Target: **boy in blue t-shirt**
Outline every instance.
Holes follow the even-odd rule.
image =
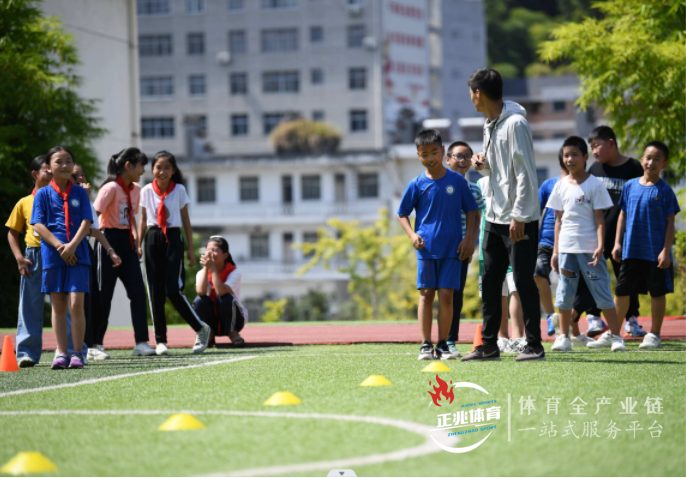
[[[435,351],[436,359],[456,359],[458,354],[450,351],[446,342],[452,322],[452,311],[453,289],[460,289],[460,262],[472,256],[475,244],[474,225],[477,207],[466,180],[459,174],[445,168],[443,161],[445,150],[439,132],[433,129],[419,131],[415,139],[418,156],[426,172],[411,180],[403,195],[398,211],[400,225],[408,236],[417,251],[417,287],[420,293],[418,314],[423,340],[418,359],[427,361],[435,357],[431,340],[432,310],[435,291],[439,291],[438,341]],[[467,236],[463,238],[461,228],[461,212],[465,212],[467,220]],[[408,216],[415,211],[415,226],[413,230]]]
[[[654,349],[660,346],[660,332],[666,304],[666,294],[673,292],[673,270],[671,258],[671,252],[675,231],[675,216],[680,210],[676,195],[668,184],[660,178],[660,174],[667,165],[669,152],[666,145],[658,141],[652,141],[646,145],[641,162],[644,172],[642,177],[630,180],[625,184],[619,204],[620,208],[615,241],[612,256],[615,261],[621,261],[620,270],[615,291],[615,302],[618,316],[623,318],[629,307],[629,295],[650,293],[652,315],[651,332],[645,335],[639,349]]]

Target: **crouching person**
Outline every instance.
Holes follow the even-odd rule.
[[[200,262],[203,267],[196,275],[196,290],[197,296],[193,303],[193,307],[200,318],[212,328],[212,343],[215,336],[228,336],[234,345],[242,345],[246,343],[239,333],[243,328],[248,319],[247,309],[239,302],[241,273],[237,267],[229,251],[229,244],[223,236],[211,236],[207,243],[205,252],[201,257]]]

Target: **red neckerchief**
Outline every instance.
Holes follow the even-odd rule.
[[[225,283],[228,277],[232,271],[236,269],[236,266],[230,262],[226,262],[224,267],[220,273],[220,277],[223,283]],[[209,297],[213,302],[217,300],[217,294],[213,283],[211,271],[207,271],[209,286],[210,284],[210,292]]]
[[[157,222],[158,226],[162,229],[164,235],[167,237],[167,221],[164,201],[174,189],[176,184],[173,180],[170,181],[167,188],[165,192],[161,191],[157,183],[156,179],[153,179],[152,186],[153,191],[156,193],[160,201],[157,210]]]
[[[63,202],[63,208],[65,220],[65,225],[67,241],[71,240],[70,239],[70,223],[69,206],[68,197],[72,187],[72,182],[70,181],[67,182],[66,191],[61,191],[59,187],[55,182],[53,178],[50,182],[50,186],[54,189],[61,198]]]
[[[127,198],[128,213],[129,229],[129,233],[130,245],[133,250],[135,250],[135,244],[133,232],[132,228],[135,227],[135,219],[133,211],[131,196],[131,192],[134,187],[133,183],[128,184],[120,177],[122,176],[117,176],[115,181],[122,189],[125,193]]]
[[[34,187],[31,194],[35,197],[36,194],[38,190],[38,188]]]

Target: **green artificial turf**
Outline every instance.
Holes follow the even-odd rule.
[[[437,374],[420,372],[427,363],[416,361],[416,345],[401,344],[212,349],[197,357],[186,350],[175,350],[167,357],[133,358],[128,351],[112,351],[113,359],[91,364],[81,371],[51,371],[47,364],[15,373],[0,373],[0,421],[4,435],[0,449],[0,466],[22,451],[40,451],[57,465],[59,475],[183,475],[228,474],[254,468],[275,467],[322,461],[346,464],[344,459],[388,453],[425,444],[426,436],[386,425],[338,419],[327,415],[389,418],[435,428],[438,414],[459,411],[461,406],[485,398],[473,389],[456,389],[456,402],[437,408],[427,393]],[[476,450],[459,455],[440,450],[412,458],[369,465],[338,466],[355,470],[358,475],[415,476],[533,475],[564,476],[674,476],[686,474],[686,386],[686,350],[682,342],[667,342],[660,351],[642,352],[631,343],[625,353],[580,350],[567,354],[548,354],[545,362],[517,363],[507,355],[499,362],[478,363],[446,362],[452,371],[439,374],[446,381],[475,383],[486,389],[502,411],[494,435]],[[206,425],[203,430],[162,432],[157,429],[172,413],[191,412]],[[277,391],[291,391],[303,401],[299,406],[268,407],[262,403]],[[368,375],[383,375],[393,383],[386,387],[359,387]],[[91,380],[78,386],[6,395],[12,392]],[[283,473],[287,475],[325,476],[329,467]],[[661,414],[647,414],[646,397],[660,398]],[[100,378],[165,369],[170,370],[99,382]],[[585,415],[572,415],[574,399],[586,401]],[[621,405],[628,397],[636,402],[635,414],[626,414]],[[583,436],[584,429],[596,421],[598,437]],[[559,397],[558,415],[548,411],[546,404]],[[621,430],[613,440],[606,430],[611,421]],[[641,426],[635,437],[627,430],[634,421]],[[652,438],[649,428],[657,422],[661,435]],[[535,408],[527,410],[520,405],[530,398]],[[596,410],[596,402],[603,398],[610,402]],[[37,414],[63,410],[68,414]],[[266,412],[277,414],[273,416],[253,415]]]

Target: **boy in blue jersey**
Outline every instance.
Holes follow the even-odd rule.
[[[461,261],[460,288],[453,291],[453,311],[452,322],[447,342],[449,348],[452,354],[459,356],[456,343],[457,344],[459,333],[459,326],[463,305],[464,290],[469,266],[471,260],[471,256]],[[467,178],[467,173],[471,167],[471,159],[474,153],[472,149],[466,142],[460,141],[456,141],[450,144],[446,158],[447,164],[449,168]],[[474,238],[478,236],[481,210],[485,208],[485,205],[480,188],[476,183],[467,180],[469,188],[478,208],[476,212],[474,223],[475,231],[473,231]],[[462,211],[461,218],[461,229],[462,237],[467,237],[467,231],[466,214]]]
[[[459,174],[445,168],[442,162],[445,152],[441,137],[437,129],[421,130],[415,139],[418,157],[426,172],[411,180],[404,193],[398,211],[400,225],[408,236],[417,252],[417,287],[420,293],[418,315],[423,339],[418,360],[430,360],[435,357],[441,359],[454,359],[458,356],[449,350],[447,340],[452,320],[452,310],[453,290],[460,288],[460,261],[467,259],[473,254],[475,239],[473,235],[477,207],[466,180]],[[436,289],[439,296],[438,341],[434,352],[431,340],[432,307]],[[461,212],[465,212],[467,219],[467,237],[463,238],[461,228]],[[408,216],[415,211],[415,226],[413,230]]]
[[[669,152],[666,144],[654,140],[646,146],[641,162],[644,172],[642,177],[630,180],[624,186],[619,204],[620,209],[614,246],[612,253],[613,259],[621,263],[615,291],[615,305],[619,317],[624,317],[629,307],[631,294],[643,294],[649,292],[651,296],[651,332],[645,335],[639,349],[655,349],[661,345],[660,332],[665,312],[666,294],[673,292],[673,272],[671,253],[675,230],[675,216],[680,210],[676,195],[668,184],[660,178],[660,174],[667,165]]]

